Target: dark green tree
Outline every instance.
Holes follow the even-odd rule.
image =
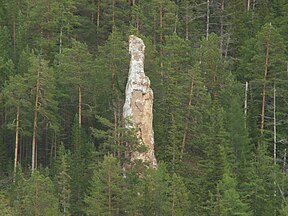
[[[70,206],[71,190],[70,185],[71,187],[71,178],[69,174],[69,173],[70,155],[68,151],[67,153],[63,144],[61,145],[60,145],[58,149],[57,156],[55,164],[56,173],[55,175],[56,189],[58,193],[59,207],[60,211],[65,215],[70,215],[70,211],[69,210]]]
[[[89,215],[115,215],[120,214],[123,202],[121,203],[123,191],[123,183],[124,179],[122,173],[122,169],[117,159],[111,156],[105,156],[103,162],[99,164],[99,168],[94,170],[94,172],[89,191],[86,196],[84,200],[87,206],[85,212]]]
[[[69,170],[68,174],[71,178],[71,183],[70,187],[71,191],[70,208],[70,212],[73,216],[73,214],[84,214],[84,198],[89,186],[89,182],[92,177],[93,173],[93,169],[95,165],[97,157],[96,158],[94,145],[91,141],[83,128],[79,127],[77,114],[72,129],[72,144],[69,145],[73,146],[70,163],[69,164]]]
[[[247,216],[252,215],[249,211],[249,206],[242,201],[239,194],[237,190],[236,191],[237,185],[236,180],[227,173],[225,173],[223,177],[223,182],[220,183],[219,186],[220,193],[222,194],[220,200],[220,207],[221,215],[226,215],[224,216],[233,215],[243,215]]]
[[[58,215],[58,204],[57,195],[53,184],[50,178],[45,176],[37,171],[35,171],[30,177],[26,178],[22,177],[17,183],[15,190],[15,197],[16,197],[13,201],[13,206],[17,211],[16,215],[46,215]]]
[[[71,128],[76,113],[77,113],[78,121],[79,128],[81,128],[83,123],[87,108],[89,111],[95,105],[93,100],[89,100],[90,96],[93,97],[94,83],[96,81],[95,72],[93,64],[92,56],[88,50],[87,45],[80,42],[76,40],[72,40],[72,47],[68,48],[64,48],[62,53],[58,55],[58,63],[56,67],[57,73],[56,75],[57,79],[57,84],[60,90],[58,97],[62,101],[59,105],[59,111],[63,117],[61,123],[64,127],[64,135],[67,136],[71,133]],[[70,142],[71,140],[67,141]]]

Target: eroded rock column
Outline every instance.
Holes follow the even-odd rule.
[[[123,109],[123,114],[125,119],[128,120],[125,127],[131,128],[135,128],[137,137],[140,143],[146,147],[146,151],[144,152],[133,151],[131,154],[131,160],[142,160],[143,162],[147,162],[150,166],[155,167],[157,166],[157,162],[154,153],[154,134],[152,122],[153,122],[153,92],[150,86],[150,82],[149,78],[145,75],[144,70],[144,56],[145,46],[142,39],[132,35],[129,38],[129,51],[131,56],[129,74],[127,83],[126,88],[126,96],[125,103]]]

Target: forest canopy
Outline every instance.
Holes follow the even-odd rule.
[[[254,216],[288,215],[288,184],[286,159],[288,119],[288,0],[98,0],[0,0],[0,215],[28,215],[159,215],[184,216],[193,215]],[[158,163],[157,170],[140,161],[131,161],[129,156],[138,144],[133,131],[124,127],[123,109],[129,66],[128,37],[132,34],[143,39],[145,46],[145,73],[150,78],[154,96],[154,117],[155,153]]]

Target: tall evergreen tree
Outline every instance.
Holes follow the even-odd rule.
[[[24,76],[26,80],[28,80],[30,88],[32,92],[32,99],[34,106],[34,115],[32,133],[32,159],[31,167],[33,172],[37,168],[37,164],[38,158],[46,158],[47,154],[47,150],[52,146],[48,142],[48,129],[51,129],[52,136],[57,133],[58,127],[57,116],[56,112],[58,103],[55,99],[56,90],[54,73],[52,69],[48,67],[48,63],[39,56],[37,58],[33,53],[29,59],[30,65],[28,72]],[[39,139],[37,135],[39,131],[40,125],[46,130],[47,139],[43,141],[43,146],[36,144]],[[44,160],[40,160],[45,163]]]
[[[70,157],[69,152],[68,154],[65,150],[64,145],[60,145],[57,154],[58,152],[55,164],[56,173],[55,176],[56,185],[56,189],[58,193],[59,207],[60,211],[65,215],[70,215],[69,208],[70,208],[71,188],[70,189],[71,182],[71,178],[69,174],[69,165],[71,162],[69,161]]]
[[[37,171],[35,171],[30,177],[26,178],[22,177],[18,182],[15,189],[15,197],[16,197],[13,201],[13,205],[17,212],[16,215],[58,215],[58,203],[56,194],[54,186],[50,178],[45,176]]]
[[[61,89],[59,96],[59,98],[63,101],[59,104],[60,108],[60,112],[63,117],[62,120],[62,124],[66,130],[64,132],[66,136],[70,134],[71,126],[73,122],[75,114],[77,113],[79,129],[83,123],[84,111],[94,105],[87,101],[89,97],[93,93],[92,91],[95,79],[95,73],[93,65],[92,56],[88,50],[87,45],[75,40],[73,40],[71,48],[64,48],[62,53],[58,55],[58,59],[57,72],[56,77],[57,77],[59,89]],[[69,143],[72,140],[68,140]]]
[[[80,127],[78,123],[78,118],[75,118],[74,124],[72,130],[72,142],[71,146],[73,146],[70,163],[69,164],[69,170],[68,174],[71,178],[71,183],[70,187],[71,189],[70,210],[71,214],[84,214],[84,198],[88,188],[89,182],[92,177],[93,173],[93,167],[95,166],[96,160],[95,149],[88,136],[85,132],[84,128]]]
[[[88,193],[85,198],[85,202],[87,206],[85,212],[89,215],[115,215],[120,214],[122,206],[121,202],[123,190],[123,183],[124,179],[122,175],[122,170],[119,163],[115,157],[109,156],[105,156],[103,162],[99,164],[99,169],[94,171],[94,172],[89,192]]]

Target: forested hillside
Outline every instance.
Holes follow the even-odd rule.
[[[0,0],[0,215],[26,216],[35,215],[105,215],[214,216],[231,216],[235,215],[256,216],[288,215],[288,184],[286,154],[288,137],[288,0],[283,0]],[[138,142],[133,131],[124,128],[123,109],[129,66],[128,37],[132,34],[143,39],[145,43],[145,74],[149,76],[154,94],[154,119],[155,153],[158,164],[157,170],[140,161],[131,162],[130,155]]]

